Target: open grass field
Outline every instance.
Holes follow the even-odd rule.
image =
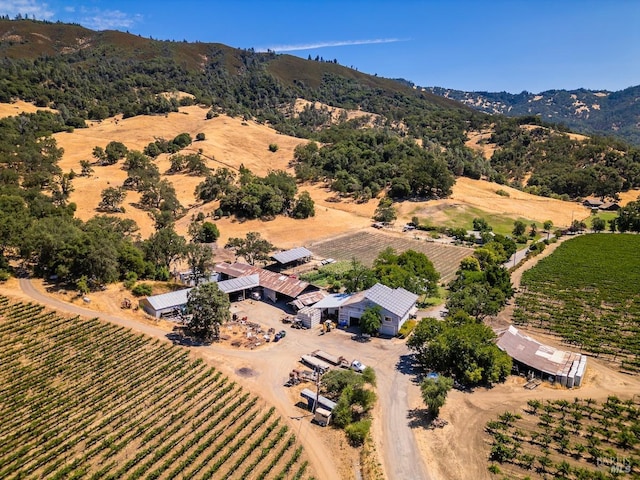
[[[530,400],[525,408],[517,412],[505,412],[486,424],[486,428],[491,446],[490,458],[496,478],[522,479],[527,478],[560,478],[569,480],[606,479],[612,478],[631,479],[640,478],[640,404],[632,398],[623,401],[611,395],[606,401],[599,403],[591,399],[558,400],[548,401]]]
[[[525,272],[522,277],[522,292],[516,298],[515,323],[548,331],[562,337],[565,342],[597,355],[604,355],[615,361],[620,361],[622,370],[640,373],[640,255],[640,236],[631,234],[612,234],[600,233],[580,236],[565,242],[550,256],[541,260],[534,268]]]
[[[365,231],[360,231],[355,233],[316,243],[307,247],[315,254],[328,258],[350,261],[353,257],[370,267],[380,252],[389,246],[399,253],[411,249],[423,253],[427,256],[441,276],[440,281],[446,283],[453,279],[462,259],[473,254],[473,249],[418,240],[384,233]]]
[[[310,479],[310,469],[296,438],[283,420],[262,401],[200,360],[192,360],[187,351],[100,321],[60,316],[31,303],[14,303],[0,296],[0,473],[0,479],[30,478],[153,479],[186,478],[247,479]]]

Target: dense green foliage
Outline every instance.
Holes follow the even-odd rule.
[[[525,119],[504,120],[497,122],[489,142],[498,147],[491,159],[491,164],[504,179],[513,181],[515,185],[520,185],[528,177],[525,186],[527,191],[535,194],[547,196],[555,195],[576,198],[594,195],[601,197],[615,197],[617,192],[640,186],[640,150],[629,146],[618,140],[594,137],[583,140],[572,139],[567,135],[559,134],[547,127],[539,126],[531,130],[520,127]]]
[[[377,281],[392,288],[402,288],[419,295],[426,294],[430,296],[437,294],[437,287],[440,276],[434,267],[432,263],[425,254],[411,250],[407,250],[398,255],[390,246],[380,253],[374,262],[373,271]]]
[[[640,233],[640,197],[638,200],[630,202],[619,210],[617,215],[612,224],[619,232],[631,232]]]
[[[437,378],[426,378],[420,383],[421,394],[424,402],[427,407],[428,411],[433,418],[437,418],[441,408],[445,404],[447,395],[453,384],[453,379],[439,375]]]
[[[308,467],[290,427],[262,402],[201,360],[194,360],[187,350],[132,332],[128,329],[94,319],[57,315],[33,304],[13,303],[0,296],[0,351],[2,402],[11,408],[0,408],[0,477],[5,479],[30,477],[87,479],[92,478],[280,478],[311,479],[304,471]]]
[[[411,196],[434,197],[449,195],[455,180],[447,165],[447,157],[438,148],[424,149],[411,140],[402,140],[395,135],[382,131],[347,128],[340,126],[323,131],[319,139],[328,145],[320,148],[313,142],[296,147],[294,158],[297,177],[301,180],[317,181],[329,178],[332,189],[342,195],[350,195],[365,202],[378,195],[383,188],[390,187],[389,193],[392,197],[403,198]]]
[[[205,340],[218,340],[220,326],[230,319],[230,301],[227,294],[221,291],[215,282],[210,282],[196,287],[189,291],[187,295],[187,301],[186,312],[188,316],[187,324],[187,328],[197,336]]]
[[[359,325],[362,332],[366,334],[373,335],[377,334],[382,324],[381,311],[381,307],[375,304],[374,306],[366,308],[361,316]]]
[[[561,336],[565,342],[597,355],[605,355],[614,360],[621,360],[621,367],[627,371],[640,372],[640,291],[638,287],[640,283],[640,236],[627,234],[590,234],[571,239],[560,245],[553,255],[543,259],[533,268],[523,273],[522,279],[523,293],[517,296],[514,322],[550,331]]]
[[[0,42],[0,53],[4,53],[0,70],[0,102],[22,99],[59,109],[61,128],[83,127],[85,119],[102,119],[112,115],[163,114],[193,102],[212,106],[209,117],[221,112],[269,123],[281,132],[320,141],[325,146],[296,157],[298,178],[327,180],[337,192],[366,201],[384,188],[395,198],[447,196],[456,175],[520,183],[529,172],[528,188],[535,193],[576,197],[590,194],[607,195],[640,184],[639,153],[620,142],[602,139],[581,142],[550,132],[549,128],[521,129],[520,124],[542,123],[531,115],[515,120],[486,115],[401,82],[369,76],[331,62],[314,62],[286,55],[233,49],[217,44],[156,41],[118,32],[93,32],[74,25],[50,25],[36,22],[0,20],[0,32],[10,31],[22,40]],[[489,141],[499,146],[490,162],[465,146],[467,132],[487,128],[494,123],[497,132]],[[328,109],[309,107],[297,114],[293,105],[297,98],[374,113],[377,117],[351,120],[333,118]],[[159,140],[148,145],[144,152],[151,157],[192,140],[182,136],[171,141]],[[180,99],[163,93],[182,90],[195,96]],[[77,49],[77,38],[90,39],[82,49]],[[51,42],[34,42],[35,34]]]
[[[339,428],[344,428],[351,444],[355,446],[362,445],[369,432],[370,424],[370,412],[374,406],[377,399],[376,393],[372,388],[376,382],[375,372],[368,366],[363,375],[353,371],[340,369],[327,372],[322,378],[322,390],[325,395],[338,403],[333,412],[333,424]]]
[[[450,315],[444,320],[425,318],[419,322],[406,344],[415,352],[416,362],[426,371],[435,371],[444,375],[449,375],[462,384],[470,386],[495,383],[504,381],[511,371],[512,361],[508,355],[499,349],[495,343],[496,336],[491,328],[476,321],[460,311],[457,315]]]
[[[331,273],[335,281],[342,281],[347,292],[356,292],[370,288],[376,283],[380,283],[392,288],[403,288],[418,295],[426,294],[431,295],[437,293],[437,283],[440,277],[432,263],[425,254],[411,250],[407,250],[397,255],[393,248],[389,247],[379,253],[372,268],[368,268],[354,258],[349,269]]]
[[[270,171],[265,177],[258,177],[245,167],[241,165],[238,175],[225,168],[220,168],[208,175],[203,182],[196,187],[195,195],[205,202],[220,200],[219,213],[223,215],[234,215],[240,218],[251,219],[259,218],[270,219],[277,215],[284,214],[297,218],[307,218],[315,215],[314,201],[307,192],[302,192],[296,200],[297,186],[295,178],[286,172],[281,170]]]
[[[273,251],[275,248],[270,242],[262,238],[260,232],[248,232],[244,238],[236,237],[230,238],[224,248],[232,249],[235,253],[236,257],[242,257],[245,261],[251,265],[255,265],[257,262],[266,263],[270,258],[269,253]]]
[[[450,294],[447,300],[447,308],[450,314],[460,311],[472,316],[478,320],[483,320],[486,316],[496,315],[513,294],[513,290],[509,274],[503,264],[517,249],[514,241],[501,235],[495,235],[491,241],[475,249],[473,256],[462,260],[457,276],[448,286]]]
[[[611,396],[600,404],[591,398],[585,399],[575,398],[572,402],[565,400],[543,401],[530,399],[524,414],[506,411],[486,424],[486,431],[491,437],[491,449],[489,460],[500,463],[506,478],[521,478],[525,475],[531,476],[535,471],[550,478],[561,478],[569,480],[602,480],[616,478],[637,478],[640,471],[640,423],[639,419],[640,405],[633,399],[623,401],[617,397]]]

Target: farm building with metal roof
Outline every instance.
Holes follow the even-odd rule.
[[[419,296],[401,288],[393,289],[379,283],[367,290],[353,294],[331,294],[312,306],[323,311],[323,317],[337,318],[339,326],[357,326],[364,311],[368,308],[379,306],[381,310],[382,323],[379,333],[383,335],[395,336],[404,322],[416,312],[416,303]]]
[[[516,368],[523,373],[559,382],[561,385],[570,387],[580,386],[586,369],[587,357],[581,354],[560,350],[554,347],[543,344],[529,336],[522,334],[515,326],[511,326],[498,337],[497,346],[508,354],[514,361]]]
[[[215,265],[214,270],[222,275],[226,278],[238,278],[257,274],[259,279],[259,285],[263,290],[264,296],[274,302],[282,298],[289,300],[295,299],[304,292],[314,288],[307,282],[301,280],[296,277],[274,272],[250,265],[241,263],[235,263],[231,264],[224,262]]]
[[[188,288],[162,294],[145,297],[139,301],[140,307],[147,313],[157,318],[164,317],[174,317],[186,306],[188,293],[192,288]]]
[[[157,318],[162,317],[176,317],[186,306],[188,299],[188,294],[193,288],[187,288],[167,293],[146,297],[139,302],[140,307],[147,313]],[[259,276],[256,274],[243,277],[217,282],[218,288],[223,292],[229,294],[241,292],[241,299],[245,298],[246,292],[254,289],[259,286]]]
[[[296,248],[279,252],[273,255],[272,254],[272,258],[282,265],[284,265],[296,262],[307,262],[313,257],[313,253],[304,247],[298,247]]]

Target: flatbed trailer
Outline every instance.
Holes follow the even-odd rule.
[[[319,358],[312,355],[303,355],[301,358],[301,362],[318,371],[321,373],[325,373],[327,371],[331,368],[331,364]]]
[[[311,354],[314,356],[331,364],[335,366],[340,366],[348,368],[349,364],[348,360],[342,356],[337,356],[326,352],[321,350],[316,350]]]

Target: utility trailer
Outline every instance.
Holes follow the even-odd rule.
[[[330,364],[323,360],[312,355],[303,355],[301,358],[301,362],[307,365],[317,371],[323,374],[331,368],[331,364]]]
[[[340,366],[344,368],[349,368],[349,362],[345,357],[341,356],[337,356],[326,352],[321,350],[316,350],[312,352],[312,355],[331,364],[335,366]]]

